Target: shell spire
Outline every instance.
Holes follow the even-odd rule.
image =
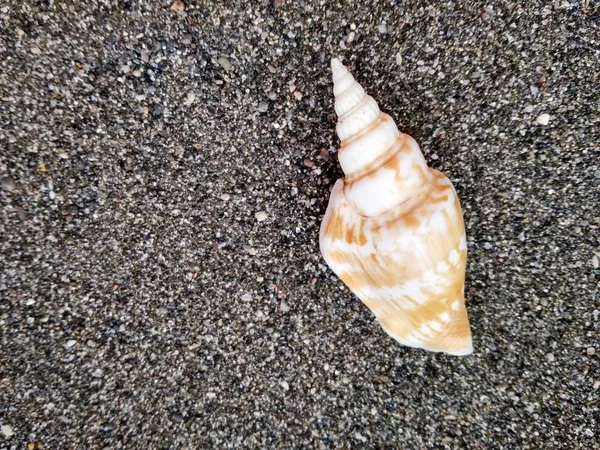
[[[389,115],[382,112],[373,98],[369,96],[339,60],[334,58],[331,63],[334,87],[335,108],[338,119],[336,130],[341,142],[339,153],[340,164],[346,176],[345,193],[349,200],[360,214],[369,217],[374,217],[386,212],[410,198],[423,184],[427,177],[428,168],[418,145],[410,136],[400,133],[394,121]]]
[[[400,132],[391,117],[381,111],[373,98],[369,96],[339,60],[333,58],[331,65],[333,76],[335,107],[338,118],[336,130],[341,142],[338,157],[346,177],[336,181],[320,231],[320,249],[328,265],[371,310],[384,330],[401,344],[456,355],[466,355],[473,351],[470,327],[464,297],[466,261],[466,239],[460,202],[450,181],[445,175],[428,167],[417,143],[409,136]]]

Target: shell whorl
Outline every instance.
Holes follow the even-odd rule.
[[[334,57],[331,63],[334,87],[335,109],[338,119],[336,130],[341,142],[338,158],[345,175],[344,192],[349,201],[362,216],[373,217],[381,215],[404,202],[414,195],[427,179],[428,168],[418,145],[411,137],[400,132],[391,117],[381,111],[373,98],[369,96],[340,61]]]

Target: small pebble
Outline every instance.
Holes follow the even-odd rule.
[[[555,357],[552,353],[548,353],[546,356],[547,360],[551,363],[555,361]]]
[[[380,34],[386,34],[388,30],[387,27],[388,26],[384,23],[383,23],[379,25],[378,25],[377,29]]]
[[[158,105],[154,105],[150,108],[150,112],[154,118],[160,118],[164,113],[164,108],[162,105],[156,104]]]
[[[0,181],[0,185],[3,190],[10,192],[16,190],[16,185],[15,181],[13,177],[7,176],[8,177],[3,177]]]
[[[401,66],[403,61],[402,55],[401,52],[398,52],[395,57],[395,61],[398,66]]]
[[[268,217],[267,213],[264,211],[260,211],[255,214],[256,221],[261,222],[267,219]]]
[[[364,436],[358,432],[355,433],[355,438],[363,443],[368,441],[368,438]]]
[[[288,383],[285,381],[281,381],[280,384],[284,391],[288,392],[290,388]]]
[[[31,53],[35,55],[39,55],[41,54],[41,50],[37,47],[32,47],[30,51]]]
[[[173,2],[170,9],[175,12],[179,14],[183,13],[185,9],[185,5],[184,2],[180,0],[177,0]]]
[[[185,102],[185,105],[188,106],[192,105],[194,103],[196,96],[196,94],[192,91],[188,92]]]
[[[548,125],[549,122],[551,117],[549,114],[545,113],[543,113],[537,117],[536,122],[541,125]]]
[[[226,193],[225,193],[220,196],[221,201],[222,200],[225,201],[229,201],[230,199],[230,195]]]
[[[280,311],[284,313],[289,312],[290,308],[288,304],[283,300],[281,300],[279,307]]]
[[[15,434],[12,427],[8,425],[2,425],[1,429],[0,427],[0,431],[4,436],[5,438],[9,438],[13,436]]]
[[[75,340],[69,340],[64,344],[65,349],[69,349],[73,347],[78,342]]]
[[[535,97],[539,94],[539,90],[536,86],[532,85],[530,87],[531,94]]]
[[[241,296],[241,300],[247,302],[252,300],[252,295],[250,293],[246,293]]]
[[[258,108],[257,108],[259,112],[264,113],[268,111],[268,104],[264,102],[260,102],[262,103],[259,103]]]
[[[219,57],[217,61],[220,66],[228,72],[230,72],[233,68],[229,60],[225,57]]]
[[[302,95],[299,91],[295,90],[293,94],[297,101],[301,100],[303,96]]]
[[[600,263],[598,258],[595,254],[592,258],[591,262],[594,269],[598,269],[600,267]]]
[[[587,355],[589,356],[593,356],[595,353],[595,348],[590,346],[586,350]]]
[[[207,392],[206,397],[210,399],[212,399],[216,398],[216,393],[212,392]]]
[[[268,98],[273,101],[277,99],[277,94],[274,92],[272,91],[267,94],[267,96]]]

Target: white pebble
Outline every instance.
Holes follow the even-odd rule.
[[[64,344],[65,349],[69,349],[73,347],[78,342],[75,340],[68,340],[65,345]]]
[[[250,293],[246,293],[242,295],[241,298],[242,301],[251,301],[252,299],[252,297]]]
[[[217,63],[224,69],[228,72],[230,72],[233,68],[229,60],[225,57],[220,57],[219,59],[218,57]]]
[[[590,346],[586,350],[587,355],[589,356],[593,356],[595,353],[595,348]]]
[[[599,260],[597,256],[595,254],[592,258],[592,265],[594,269],[598,269],[600,266]]]
[[[403,61],[402,54],[399,52],[398,52],[395,57],[396,64],[399,66],[401,66]]]
[[[282,300],[279,307],[280,311],[285,313],[288,312],[289,312],[290,308],[288,304],[284,301]]]
[[[267,213],[264,211],[260,211],[255,214],[255,216],[257,221],[260,222],[261,222],[267,219],[268,217]]]
[[[258,251],[254,248],[250,246],[244,246],[244,251],[245,251],[249,254],[253,256],[257,255]]]
[[[189,93],[188,91],[187,97],[185,103],[186,106],[189,106],[194,103],[196,96],[194,92],[190,91]]]
[[[536,86],[532,85],[530,87],[531,94],[535,97],[539,94],[539,90]]]
[[[216,393],[212,392],[207,392],[206,397],[210,399],[214,399],[216,397]]]
[[[5,438],[9,438],[13,436],[14,434],[14,432],[11,426],[7,425],[3,425],[0,429],[0,431],[4,436]]]
[[[357,433],[356,431],[355,436],[356,439],[361,441],[362,442],[367,442],[368,440],[369,439],[358,432]]]
[[[289,391],[289,384],[285,381],[281,381],[280,384],[284,391]]]
[[[549,114],[545,113],[543,113],[537,117],[536,122],[541,125],[548,125],[549,122],[551,117]]]
[[[220,196],[221,201],[222,200],[225,201],[229,201],[230,199],[230,195],[226,193],[225,193]]]

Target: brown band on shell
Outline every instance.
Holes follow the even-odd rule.
[[[343,152],[349,145],[359,139],[373,129],[378,127],[383,123],[388,121],[393,122],[393,119],[388,115],[384,113],[380,113],[376,120],[375,120],[370,123],[365,127],[358,132],[352,135],[340,143],[339,153]]]
[[[345,184],[351,184],[367,176],[371,175],[379,169],[387,164],[400,154],[407,151],[410,151],[410,146],[406,135],[400,133],[397,139],[378,157],[368,165],[359,171],[346,175],[345,180]]]

